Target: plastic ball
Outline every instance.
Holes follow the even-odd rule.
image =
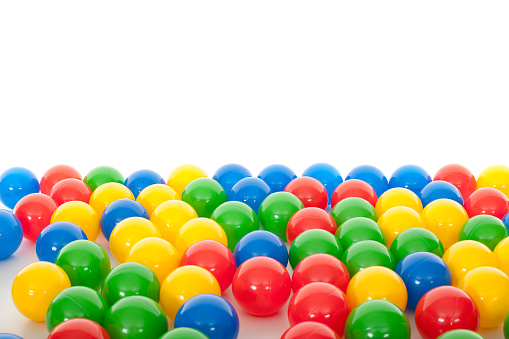
[[[399,206],[405,206],[413,209],[419,213],[423,210],[422,204],[417,194],[408,189],[400,187],[390,188],[379,197],[376,203],[375,208],[378,215],[381,215],[391,208]]]
[[[348,249],[351,245],[364,240],[371,240],[376,241],[385,246],[386,242],[384,234],[377,223],[369,218],[361,217],[357,217],[348,220],[342,224],[335,234],[344,249]]]
[[[322,209],[314,207],[306,207],[296,212],[290,219],[287,225],[286,234],[288,243],[291,244],[297,236],[305,231],[312,229],[322,229],[334,234],[337,230],[336,222],[334,220],[331,215]]]
[[[71,319],[60,324],[53,329],[49,335],[47,339],[65,339],[69,338],[80,339],[110,339],[110,337],[106,331],[102,326],[91,320],[79,318],[74,318],[76,319]]]
[[[503,327],[504,337],[505,339],[509,338],[509,312],[506,316]],[[450,339],[452,339],[451,337]]]
[[[11,292],[14,304],[21,314],[32,320],[43,323],[46,319],[46,312],[51,302],[58,293],[72,285],[65,271],[56,265],[48,262],[34,262],[21,270],[14,279]]]
[[[59,206],[69,201],[81,201],[88,204],[90,200],[92,193],[91,189],[81,180],[72,178],[68,179],[65,179],[55,184],[49,194],[49,195],[55,202]]]
[[[295,294],[302,286],[315,282],[323,282],[331,284],[335,286],[346,293],[347,287],[350,280],[350,276],[348,271],[344,264],[338,259],[328,254],[318,253],[305,258],[298,264],[293,272],[292,279],[292,289]]]
[[[47,195],[40,193],[33,193],[28,195],[27,195],[20,199],[14,208],[13,213],[20,221],[23,229],[23,236],[27,239],[35,242],[37,238],[43,229],[50,224],[52,215],[57,208],[57,206],[53,200]]]
[[[505,194],[500,191],[493,188],[486,187],[484,188],[480,188],[473,192],[465,201],[464,206],[469,216],[471,217],[482,214],[492,215],[500,219],[502,219],[509,211],[509,200]]]
[[[254,257],[244,262],[236,271],[232,283],[232,292],[235,299],[241,308],[250,314],[257,316],[268,316],[273,314],[280,310],[286,303],[291,294],[291,279],[289,274],[283,266],[277,261],[268,257]]]
[[[258,178],[251,177],[247,177],[238,181],[227,194],[228,200],[233,201],[237,201],[245,203],[249,206],[257,213],[262,202],[270,193],[270,187],[262,180]]]
[[[446,181],[454,185],[461,193],[464,201],[476,188],[476,180],[472,173],[465,167],[461,165],[455,164],[451,164],[443,167],[438,170],[435,175],[433,179],[435,181],[441,180]]]
[[[323,324],[313,321],[306,321],[297,324],[291,327],[282,335],[281,339],[304,339],[308,338],[323,339],[340,339],[339,335],[335,332],[329,327]]]
[[[182,200],[190,204],[197,213],[199,217],[204,217],[209,218],[216,208],[227,201],[227,196],[225,191],[217,181],[209,178],[200,178],[193,181],[187,185],[182,194]]]
[[[223,188],[225,192],[230,192],[233,186],[239,181],[244,178],[248,177],[252,177],[251,173],[248,169],[241,165],[237,164],[228,164],[219,168],[215,173],[212,178],[218,182]]]
[[[500,164],[498,165],[493,165],[486,168],[480,173],[477,179],[477,188],[489,187],[497,189],[503,193],[509,198],[509,167]]]
[[[338,186],[334,191],[331,198],[331,206],[333,209],[336,204],[344,199],[348,198],[353,197],[361,198],[367,201],[372,205],[375,206],[377,201],[377,196],[373,188],[369,184],[364,181],[356,179],[351,179],[345,181]]]
[[[149,216],[145,208],[138,202],[131,199],[120,199],[115,201],[114,201],[106,207],[101,216],[100,222],[101,230],[106,239],[109,240],[111,233],[117,224],[121,221],[130,217],[140,217],[144,218],[149,219]]]
[[[18,249],[21,244],[23,237],[23,231],[22,226],[19,220],[15,215],[8,211],[0,209],[0,260],[6,259],[14,253]]]
[[[306,176],[315,178],[323,184],[327,191],[329,200],[330,201],[332,194],[338,185],[342,183],[343,180],[338,170],[333,166],[329,164],[325,163],[316,163],[307,168],[303,173],[302,176]]]
[[[286,192],[277,192],[268,196],[262,203],[259,208],[258,215],[263,229],[274,233],[280,237],[284,241],[286,241],[286,231],[287,225],[291,217],[298,211],[304,207],[301,201],[293,194]]]
[[[497,265],[496,267],[503,271],[506,275],[509,275],[509,237],[501,241],[495,248],[493,252],[497,261]]]
[[[299,323],[307,321],[315,321],[326,325],[336,332],[341,338],[344,333],[346,320],[351,310],[351,306],[344,292],[331,284],[320,282],[316,282],[305,285],[294,294],[290,301],[288,308],[288,317],[290,325],[293,326]]]
[[[71,282],[72,286],[85,286],[97,290],[100,288],[103,280],[111,268],[111,264],[108,256],[105,250],[99,245],[91,241],[85,240],[76,240],[66,245],[61,249],[56,258],[55,263],[66,272]]]
[[[61,249],[68,244],[76,240],[87,240],[86,234],[76,225],[70,222],[62,221],[48,225],[39,235],[36,242],[36,253],[39,260],[55,263],[56,258]]]
[[[198,217],[197,213],[195,211],[188,203],[178,200],[170,200],[163,203],[157,207],[150,217],[151,222],[158,228],[163,238],[173,244],[175,243],[176,237],[182,227],[189,221]]]
[[[124,184],[133,194],[135,199],[136,199],[140,192],[147,187],[151,185],[158,184],[166,184],[166,181],[157,173],[151,170],[147,169],[143,169],[134,172],[125,179]]]
[[[193,244],[202,240],[214,240],[226,246],[228,246],[227,236],[221,226],[213,220],[206,218],[196,218],[189,221],[181,227],[180,231],[177,235],[175,241],[175,245],[179,253],[183,253]]]
[[[509,230],[509,211],[502,219],[503,222],[507,229]]]
[[[237,339],[239,332],[239,319],[235,308],[226,300],[220,296],[212,294],[201,294],[191,298],[184,303],[178,311],[175,320],[174,328],[187,327],[192,328],[200,331],[206,335],[209,339]]]
[[[167,181],[167,185],[171,187],[175,192],[177,197],[181,197],[184,190],[187,185],[194,180],[199,178],[208,177],[204,170],[199,167],[195,165],[189,164],[185,164],[179,166],[172,171],[169,176]]]
[[[401,232],[394,240],[390,248],[396,262],[399,263],[403,258],[412,253],[419,252],[429,252],[441,257],[444,255],[444,249],[442,244],[436,235],[427,229],[421,228],[413,228]]]
[[[16,335],[7,333],[0,333],[0,339],[24,339]]]
[[[388,181],[386,177],[381,170],[373,166],[369,165],[360,165],[351,170],[345,179],[345,180],[356,179],[364,181],[370,185],[375,191],[377,197],[381,196],[389,187]]]
[[[158,339],[208,339],[210,338],[201,332],[193,328],[181,327],[177,328],[175,328],[169,331],[165,334]]]
[[[352,245],[344,252],[341,259],[347,268],[352,277],[358,272],[368,267],[377,266],[381,266],[386,267],[392,270],[396,267],[396,263],[392,254],[383,244],[372,240],[363,240]]]
[[[33,172],[25,168],[19,167],[15,167],[7,170],[0,174],[0,200],[7,208],[13,209],[20,199],[30,194],[39,192],[40,187],[37,178]]]
[[[482,243],[489,247],[493,251],[499,242],[508,236],[508,232],[503,222],[499,219],[490,215],[477,215],[468,220],[464,225],[460,231],[458,239],[459,241],[466,240],[474,240]]]
[[[473,331],[461,329],[459,329],[455,330],[449,331],[439,336],[437,339],[484,339],[481,335]]]
[[[237,267],[247,260],[254,257],[263,256],[272,258],[276,260],[286,267],[288,263],[288,251],[282,239],[276,235],[274,233],[262,230],[258,230],[249,233],[240,240],[237,244],[234,251],[234,256]]]
[[[387,247],[390,247],[395,238],[402,232],[411,228],[424,227],[424,223],[419,214],[414,210],[405,206],[397,206],[388,210],[382,215],[379,218],[377,222],[385,236]]]
[[[343,253],[343,249],[338,239],[331,233],[321,229],[313,229],[301,233],[293,242],[290,247],[289,254],[289,261],[293,269],[300,262],[305,258],[316,253],[327,253],[339,259]]]
[[[95,241],[100,231],[100,218],[95,210],[87,204],[81,201],[70,201],[61,205],[56,209],[51,217],[51,224],[60,221],[67,221],[77,225],[85,232],[88,240]]]
[[[101,216],[106,207],[113,202],[120,199],[130,199],[134,200],[134,196],[130,190],[125,186],[121,184],[114,182],[109,182],[111,183],[106,183],[100,186],[95,189],[90,197],[89,203],[92,208]]]
[[[51,191],[55,184],[63,180],[72,178],[77,180],[82,181],[82,177],[80,173],[74,168],[68,165],[56,165],[47,170],[42,177],[40,181],[40,191],[41,193],[49,195]]]
[[[393,188],[400,187],[406,188],[418,195],[425,186],[432,181],[430,175],[422,168],[418,166],[414,165],[404,165],[395,170],[392,175],[389,181],[389,188]]]
[[[350,197],[342,200],[332,209],[331,214],[335,221],[338,228],[342,226],[343,223],[350,219],[358,217],[364,217],[376,221],[378,220],[378,215],[373,206],[367,201],[363,199],[355,197]]]
[[[328,195],[326,190],[322,183],[316,179],[309,177],[300,177],[295,179],[294,179],[285,187],[284,191],[291,193],[298,197],[302,202],[305,207],[314,207],[319,208],[325,210],[328,205]]]
[[[428,184],[424,187],[420,193],[420,198],[422,203],[424,207],[434,200],[441,199],[450,199],[455,201],[462,205],[464,204],[463,198],[460,191],[452,184],[448,182],[444,181],[433,181]]]
[[[294,179],[297,178],[296,174],[288,167],[284,165],[279,164],[275,164],[266,167],[259,173],[258,178],[262,179],[270,188],[270,192],[273,193],[283,191],[288,184]]]
[[[180,200],[180,196],[172,188],[167,185],[163,184],[153,184],[143,189],[137,196],[136,201],[143,205],[147,211],[149,216],[152,216],[153,213],[157,208],[159,206],[165,202],[172,200]]]
[[[124,179],[123,175],[119,171],[112,167],[108,166],[100,166],[93,169],[87,173],[83,180],[90,188],[93,193],[96,188],[106,183],[113,182],[119,183],[123,185]]]

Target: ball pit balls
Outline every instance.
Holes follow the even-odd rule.
[[[308,338],[325,339],[340,339],[339,335],[333,331],[330,327],[315,321],[306,321],[297,324],[291,327],[282,335],[281,339],[304,339]]]
[[[71,283],[65,271],[56,265],[48,262],[34,262],[25,267],[18,273],[14,279],[11,292],[14,304],[20,313],[31,320],[39,322],[45,322],[47,310],[51,302],[58,293],[71,286]]]
[[[61,205],[56,209],[51,218],[51,224],[60,221],[67,221],[75,224],[81,228],[85,233],[88,240],[95,241],[100,231],[100,219],[96,211],[86,203],[79,201],[70,201]]]
[[[183,253],[193,244],[202,240],[214,240],[226,246],[228,246],[227,236],[221,226],[213,220],[206,218],[199,217],[189,221],[181,227],[180,231],[177,235],[175,241],[175,245],[179,253]]]
[[[247,260],[254,257],[263,256],[269,257],[274,259],[281,263],[285,268],[288,263],[288,251],[282,239],[276,235],[274,233],[262,230],[258,230],[249,233],[240,240],[237,244],[234,251],[234,256],[237,267]]]
[[[385,246],[386,242],[384,234],[376,222],[368,218],[362,217],[355,217],[344,222],[335,234],[344,249],[348,249],[351,245],[364,240],[371,240],[376,241]]]
[[[251,315],[260,316],[269,316],[277,312],[286,304],[291,292],[291,279],[289,274],[283,266],[277,261],[268,257],[254,257],[244,262],[235,272],[232,282],[232,292],[235,299],[239,306]]]
[[[24,339],[16,335],[7,333],[0,333],[0,339]]]
[[[187,185],[194,180],[200,178],[207,177],[206,172],[198,166],[191,164],[185,164],[177,167],[171,172],[169,176],[167,181],[167,185],[172,188],[175,192],[177,197],[181,197],[184,190]]]
[[[460,231],[458,241],[467,240],[474,240],[482,243],[489,247],[493,251],[499,242],[508,236],[508,232],[503,222],[499,219],[490,215],[477,215],[468,220],[464,225]]]
[[[135,199],[136,199],[140,192],[147,187],[151,185],[158,184],[166,184],[166,181],[157,173],[151,170],[147,169],[143,169],[134,172],[125,179],[124,184],[133,194]]]
[[[301,322],[312,321],[318,322],[328,326],[333,330],[341,337],[344,333],[346,320],[351,310],[351,306],[344,292],[331,284],[320,282],[316,282],[305,285],[294,294],[290,301],[288,308],[288,317],[290,325],[293,326]]]
[[[509,198],[501,192],[493,188],[487,187],[483,188],[480,188],[473,192],[465,201],[464,206],[469,216],[473,217],[477,215],[484,214],[492,215],[500,219],[501,219],[509,212]]]
[[[338,239],[331,233],[321,229],[313,229],[301,233],[291,244],[289,252],[289,262],[294,269],[301,260],[309,256],[318,253],[327,253],[339,259],[343,253],[343,249]]]
[[[76,240],[66,245],[61,249],[56,258],[55,263],[66,272],[71,282],[72,286],[85,286],[97,290],[101,287],[101,283],[111,268],[111,264],[107,253],[101,246],[91,241],[85,240]]]
[[[268,196],[261,204],[259,208],[258,215],[263,229],[272,232],[280,237],[284,241],[286,241],[286,231],[287,225],[291,217],[298,211],[304,207],[301,201],[293,194],[286,192],[277,192]]]
[[[74,178],[65,179],[55,184],[49,194],[49,195],[55,202],[59,206],[69,201],[81,201],[87,204],[89,203],[92,192],[90,188],[82,181]]]
[[[509,338],[509,312],[506,316],[503,327],[504,337],[505,339]]]
[[[237,164],[228,164],[219,168],[215,173],[212,178],[218,182],[223,188],[225,192],[230,192],[233,186],[239,181],[244,178],[252,177],[251,173],[248,169],[241,165]]]
[[[208,339],[210,338],[201,332],[193,328],[181,327],[178,328],[175,328],[169,331],[159,338],[160,339]]]
[[[71,319],[64,322],[55,327],[51,332],[48,337],[48,339],[66,339],[70,338],[81,339],[110,339],[110,337],[106,331],[102,326],[95,322],[91,320],[87,319],[75,318],[76,319]]]
[[[343,180],[338,170],[333,166],[329,164],[325,163],[317,163],[312,165],[305,169],[302,175],[303,176],[313,177],[322,183],[326,189],[328,193],[329,201],[333,193],[337,186],[343,182]]]
[[[15,167],[7,170],[0,174],[0,200],[7,208],[13,209],[20,199],[29,194],[38,193],[40,188],[39,182],[35,174],[25,168],[19,167]]]
[[[477,179],[477,188],[489,187],[497,189],[503,193],[509,198],[509,167],[500,164],[498,165],[493,165],[486,168],[480,173]]]
[[[179,200],[180,196],[170,187],[166,185],[162,184],[153,184],[143,189],[137,196],[136,201],[140,203],[147,211],[148,215],[151,216],[157,207],[163,203],[170,200]]]
[[[345,265],[352,277],[358,272],[368,267],[377,266],[381,266],[386,267],[392,270],[396,267],[396,263],[390,251],[381,243],[371,240],[363,240],[352,245],[347,249],[346,249],[341,258],[342,261]]]
[[[109,240],[111,233],[117,224],[121,221],[130,217],[140,217],[144,218],[149,219],[149,216],[145,208],[138,202],[131,199],[124,198],[114,201],[106,207],[101,216],[100,222],[101,230],[106,239]]]
[[[418,195],[424,187],[432,181],[430,175],[421,167],[414,165],[404,165],[395,170],[392,175],[389,181],[389,188],[394,188],[399,187],[406,188]]]
[[[302,286],[315,282],[324,282],[335,286],[346,293],[347,287],[350,280],[350,276],[348,271],[344,264],[339,259],[328,254],[318,253],[305,258],[298,264],[293,272],[292,279],[292,289],[295,294]]]
[[[389,187],[388,181],[386,177],[381,170],[373,166],[369,165],[360,165],[351,170],[348,174],[345,180],[356,179],[364,181],[370,185],[375,191],[377,197],[381,196]]]
[[[96,188],[90,197],[89,203],[92,208],[101,216],[106,207],[113,202],[120,199],[130,199],[134,200],[134,196],[130,190],[125,186],[121,184],[114,182],[109,182],[111,183],[106,183]]]
[[[151,222],[158,228],[163,238],[173,244],[175,243],[176,237],[183,225],[189,221],[198,217],[198,216],[194,209],[188,203],[178,200],[169,200],[159,205],[152,214],[150,218]]]
[[[237,182],[232,188],[230,192],[227,192],[228,200],[233,201],[237,201],[242,202],[246,204],[250,207],[257,213],[262,202],[270,193],[270,187],[262,180],[258,178],[251,177],[247,177]]]
[[[108,306],[105,300],[97,291],[86,287],[79,286],[75,286],[66,289],[59,293],[52,301],[48,309],[46,319],[46,324],[49,331],[65,321],[76,318],[90,319],[100,324],[103,320],[107,310]]]
[[[331,212],[331,215],[334,219],[338,228],[345,222],[350,219],[358,217],[364,217],[376,221],[378,220],[378,215],[373,206],[367,201],[363,199],[355,197],[351,197],[349,198],[345,198],[335,205]]]
[[[352,339],[388,338],[411,339],[411,330],[409,322],[404,312],[397,306],[389,301],[381,300],[369,300],[354,308],[347,319],[345,327],[345,339]]]
[[[509,275],[509,237],[501,241],[495,248],[493,252],[495,256],[497,263],[496,267],[500,269],[502,271],[507,275]]]
[[[298,177],[296,175],[288,166],[278,164],[274,164],[266,167],[259,173],[258,178],[262,179],[270,188],[270,192],[273,193],[283,191],[288,184],[294,179]]]
[[[436,235],[427,229],[421,228],[411,228],[400,233],[393,242],[390,248],[396,262],[399,263],[403,258],[412,253],[419,252],[429,252],[441,257],[444,255],[444,249],[442,244]]]
[[[411,228],[424,227],[424,223],[419,214],[414,210],[405,206],[396,206],[388,210],[380,216],[377,222],[385,236],[387,247],[390,247],[395,238],[402,232]]]
[[[91,170],[87,174],[83,179],[84,183],[88,185],[92,192],[94,192],[96,188],[106,183],[113,182],[119,183],[123,185],[124,179],[123,175],[119,171],[112,167],[108,166],[100,166]]]
[[[479,327],[479,314],[474,302],[466,292],[456,287],[450,286],[443,286],[432,289],[422,297],[417,306],[415,312],[415,321],[417,329],[423,339],[432,339],[436,338],[442,334],[455,329],[466,329],[476,331]]]
[[[40,181],[40,192],[44,194],[49,195],[54,185],[63,180],[72,178],[77,180],[82,181],[82,177],[80,173],[74,168],[70,166],[66,165],[57,165],[48,169],[43,175]]]
[[[15,215],[8,211],[0,209],[0,260],[6,259],[14,253],[18,249],[21,244],[23,237],[23,231],[22,226],[19,220]]]
[[[441,180],[446,181],[454,185],[461,192],[464,202],[472,192],[476,190],[477,183],[475,178],[473,174],[465,167],[461,165],[455,164],[449,164],[439,169],[436,173],[433,179],[435,181]]]
[[[346,198],[354,197],[361,198],[367,201],[374,206],[375,206],[377,200],[377,196],[375,191],[369,184],[364,181],[356,179],[351,179],[345,181],[338,186],[334,191],[331,198],[331,207],[333,208],[339,202]]]
[[[405,206],[413,209],[420,214],[423,209],[422,203],[419,198],[417,194],[410,190],[405,188],[399,187],[394,188],[390,188],[379,197],[376,203],[375,208],[377,215],[381,215],[391,208],[399,206]]]
[[[297,236],[305,231],[312,229],[322,229],[334,234],[336,233],[337,229],[336,223],[330,214],[324,210],[316,207],[306,207],[296,212],[290,219],[287,225],[286,234],[288,243],[291,244]]]
[[[484,339],[482,336],[477,333],[473,331],[461,329],[456,329],[458,330],[453,330],[445,333],[438,337],[437,339]]]
[[[87,240],[86,234],[76,225],[72,223],[64,221],[60,221],[49,225],[45,228],[42,231],[39,235],[36,242],[36,253],[39,260],[55,263],[56,258],[61,249],[66,245],[76,240]]]
[[[434,200],[441,199],[450,199],[455,201],[462,205],[464,204],[463,198],[460,191],[452,184],[448,182],[444,181],[433,181],[428,184],[424,187],[420,193],[420,198],[422,203],[424,207]]]
[[[328,195],[326,190],[322,183],[316,179],[309,177],[303,177],[294,179],[285,187],[284,191],[291,193],[298,197],[302,202],[305,207],[314,207],[319,208],[325,210],[328,205]]]
[[[217,181],[209,178],[200,178],[194,180],[185,187],[182,194],[182,200],[190,204],[197,213],[199,217],[204,217],[209,218],[216,208],[227,201],[227,196],[225,191]]]
[[[237,339],[239,332],[239,319],[235,308],[226,300],[220,296],[206,293],[192,297],[183,304],[176,314],[174,328],[185,327],[192,328],[198,330],[206,335],[209,339]]]
[[[160,282],[154,272],[144,265],[133,262],[127,262],[119,265],[113,268],[106,276],[101,287],[101,294],[110,306],[114,305],[115,303],[123,298],[131,296],[142,296],[147,297],[159,303]]]
[[[23,230],[23,236],[27,239],[35,242],[42,230],[49,225],[53,214],[57,207],[54,201],[47,195],[40,193],[32,193],[21,198],[13,209],[13,214],[20,220]]]

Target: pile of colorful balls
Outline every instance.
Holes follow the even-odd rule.
[[[116,169],[106,166],[93,169],[83,179],[76,169],[64,164],[49,168],[40,181],[26,168],[11,168],[0,175],[0,201],[11,210],[0,210],[0,259],[6,259],[16,251],[24,238],[34,242],[38,261],[23,268],[13,280],[12,299],[19,312],[36,322],[45,322],[51,339],[66,338],[202,338],[238,338],[239,332],[238,311],[221,294],[230,287],[235,301],[245,312],[258,317],[272,316],[286,306],[290,327],[280,338],[411,338],[411,327],[404,310],[415,310],[415,326],[423,338],[458,339],[481,338],[477,330],[503,327],[504,337],[509,339],[509,168],[503,165],[488,166],[476,179],[468,169],[460,165],[445,165],[432,178],[423,168],[413,165],[399,167],[389,179],[376,167],[365,165],[354,168],[344,180],[336,168],[328,164],[320,163],[309,166],[299,178],[288,166],[269,165],[255,177],[242,165],[228,164],[218,169],[211,179],[196,165],[183,165],[174,169],[166,180],[152,170],[138,170],[126,178]],[[100,233],[107,239],[113,260],[96,241]]]

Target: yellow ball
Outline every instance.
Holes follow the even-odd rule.
[[[176,167],[170,174],[167,183],[170,187],[174,189],[179,199],[182,195],[183,191],[188,184],[192,181],[199,178],[207,177],[205,171],[199,167],[195,165],[189,164],[186,164]]]
[[[152,214],[150,219],[159,230],[163,238],[173,244],[175,244],[176,237],[183,225],[189,221],[198,217],[196,211],[186,202],[179,200],[170,200],[159,205]]]
[[[198,266],[188,265],[176,269],[166,277],[161,285],[160,296],[160,303],[167,316],[174,321],[177,312],[184,302],[192,297],[200,294],[209,293],[221,296],[221,289],[215,277],[207,270]]]
[[[161,284],[168,274],[178,267],[180,263],[180,255],[172,244],[162,238],[150,237],[139,241],[132,247],[130,252],[125,261],[128,262],[136,262],[144,265],[150,268],[157,276]]]
[[[493,165],[484,169],[480,174],[477,180],[477,188],[489,187],[497,189],[503,192],[509,199],[509,167],[502,165]]]
[[[119,263],[123,263],[134,245],[141,240],[150,237],[160,237],[160,232],[149,220],[141,217],[130,217],[119,222],[112,231],[109,242],[110,249],[113,256],[117,261]]]
[[[222,227],[216,222],[207,218],[196,218],[189,221],[184,225],[182,227],[176,237],[175,244],[177,250],[180,254],[184,254],[188,247],[197,242],[203,240],[214,240],[219,242],[228,247],[227,237]]]
[[[509,237],[506,237],[506,238],[499,242],[493,252],[495,256],[497,263],[497,267],[507,275],[509,275]]]
[[[388,190],[381,195],[378,199],[375,208],[377,215],[381,215],[391,208],[399,206],[405,206],[415,210],[416,212],[420,213],[423,208],[422,204],[419,198],[415,193],[410,190],[405,188],[397,187]]]
[[[509,280],[508,276],[497,268],[489,267],[481,267],[471,270],[460,282],[458,287],[465,291],[473,300],[479,312],[480,328],[488,329],[498,327],[504,322],[505,318],[509,311]]]
[[[424,224],[418,212],[411,208],[404,206],[396,206],[388,210],[378,218],[378,224],[385,235],[387,248],[389,248],[396,237],[402,232],[407,229],[418,227],[424,228]]]
[[[13,301],[17,309],[25,316],[32,320],[43,323],[46,319],[46,314],[49,306],[56,295],[65,289],[71,287],[71,283],[65,271],[53,263],[41,261],[32,263],[21,270],[14,279],[11,292]]]
[[[125,198],[134,200],[134,196],[132,192],[125,186],[119,183],[115,182],[110,182],[101,185],[95,189],[90,198],[89,204],[94,208],[97,213],[101,216],[106,207],[113,202],[117,200]]]
[[[59,206],[54,212],[50,221],[52,223],[59,221],[66,221],[74,223],[81,228],[86,235],[88,240],[95,241],[100,231],[100,218],[96,211],[89,205],[81,201],[69,201]]]
[[[495,256],[487,246],[479,242],[471,240],[465,240],[453,244],[444,254],[443,259],[451,271],[453,285],[457,286],[459,282],[467,273],[476,268],[486,266],[496,267],[496,260]]]
[[[181,196],[177,196],[175,192],[172,188],[167,185],[163,184],[154,184],[147,187],[141,191],[136,199],[136,201],[143,205],[147,211],[149,216],[151,216],[157,207],[163,203],[170,200],[179,200]]]
[[[437,199],[428,204],[420,214],[426,228],[436,235],[442,243],[445,250],[458,241],[459,232],[463,226],[469,219],[468,215],[464,208],[458,202],[448,199]]]

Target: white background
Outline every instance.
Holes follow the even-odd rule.
[[[245,165],[255,174],[271,163],[284,163],[300,174],[310,164],[321,161],[335,165],[345,177],[353,166],[368,163],[379,167],[388,175],[400,165],[411,163],[423,166],[433,175],[438,168],[448,163],[462,163],[476,175],[486,166],[497,163],[509,164],[507,153],[507,131],[509,119],[509,2],[433,1],[416,2],[398,1],[268,1],[143,1],[0,1],[0,144],[3,152],[0,171],[17,165],[32,169],[40,178],[46,169],[61,162],[76,167],[83,175],[98,165],[113,165],[126,175],[140,168],[151,168],[166,177],[174,167],[183,163],[196,163],[212,175],[219,166],[233,161]],[[9,295],[13,277],[24,265],[35,260],[33,245],[26,242],[12,258],[0,264],[0,331],[15,332],[27,338],[44,338],[46,328],[25,319],[15,310]],[[241,338],[278,338],[288,326],[284,309],[272,318],[256,319],[241,312]],[[500,329],[488,336],[501,337]]]

